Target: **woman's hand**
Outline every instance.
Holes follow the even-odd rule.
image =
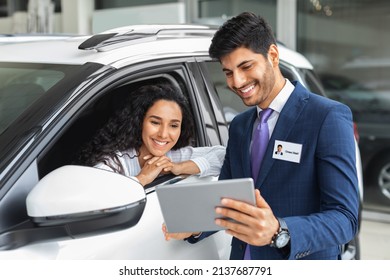
[[[164,234],[165,240],[169,241],[171,239],[182,240],[189,237],[193,235],[197,235],[200,233],[193,233],[189,232],[183,233],[169,233],[167,229],[165,224],[162,225],[162,230]]]
[[[153,157],[152,155],[148,155],[143,158],[145,162],[140,172],[136,177],[143,186],[144,186],[152,182],[161,173],[165,171],[165,169],[171,170],[169,169],[172,168],[173,164],[171,161],[171,159],[165,156],[157,157]]]

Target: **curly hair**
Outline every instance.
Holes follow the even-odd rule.
[[[220,60],[224,56],[230,53],[241,46],[249,49],[256,53],[261,54],[266,58],[269,49],[272,44],[277,44],[271,26],[262,17],[250,12],[244,12],[232,18],[227,21],[218,29],[213,38],[209,50],[210,57]]]
[[[138,153],[142,143],[142,129],[145,116],[150,107],[160,100],[165,100],[174,102],[178,104],[181,110],[182,116],[181,131],[179,139],[172,149],[175,150],[189,145],[194,133],[194,127],[192,115],[189,106],[188,101],[178,88],[168,83],[161,83],[154,85],[145,85],[138,88],[132,92],[122,108],[116,112],[112,118],[101,128],[87,145],[82,150],[79,156],[79,163],[84,165],[93,166],[100,162],[107,162],[108,158],[114,159],[115,164],[121,168],[121,170],[113,169],[119,173],[123,173],[123,168],[120,164],[117,153],[118,151],[122,152],[134,148]]]

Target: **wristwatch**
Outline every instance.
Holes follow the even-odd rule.
[[[273,236],[270,246],[273,247],[280,249],[285,247],[289,243],[290,239],[290,236],[286,222],[282,219],[281,218],[277,218],[279,222],[279,229],[277,233]]]

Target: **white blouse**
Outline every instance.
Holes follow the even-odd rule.
[[[226,148],[223,146],[216,145],[218,146],[206,147],[195,147],[187,146],[177,150],[171,150],[165,155],[168,157],[174,162],[180,162],[188,160],[192,160],[199,167],[200,171],[199,175],[202,177],[205,176],[215,176],[219,175],[225,156]],[[117,152],[118,157],[120,162],[123,167],[126,176],[131,177],[136,176],[140,173],[141,169],[135,149],[131,149],[123,152]],[[99,162],[95,167],[111,171],[115,171],[112,168],[103,162]],[[106,158],[110,165],[116,167],[117,165],[112,158]]]

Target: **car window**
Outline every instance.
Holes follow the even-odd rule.
[[[120,85],[105,91],[92,101],[72,120],[70,125],[59,134],[61,134],[50,147],[43,152],[38,163],[39,177],[41,178],[53,170],[64,165],[71,164],[79,164],[78,160],[78,156],[81,150],[87,142],[91,141],[93,137],[115,112],[119,108],[124,104],[126,99],[130,97],[133,90],[145,84],[153,84],[157,82],[166,82],[173,83],[180,88],[184,95],[188,95],[187,91],[181,87],[179,82],[169,74],[163,74],[146,77],[129,82],[124,82]],[[196,138],[193,144],[196,145]]]
[[[56,117],[61,112],[66,113],[64,106],[72,97],[75,91],[82,91],[78,88],[81,83],[86,84],[91,83],[95,78],[92,74],[97,72],[101,75],[113,71],[113,67],[104,67],[103,65],[95,63],[87,63],[82,65],[18,63],[0,63],[0,68],[9,68],[11,73],[15,69],[21,69],[20,73],[27,74],[16,76],[11,79],[5,70],[1,74],[0,98],[5,96],[11,98],[4,100],[0,100],[0,120],[1,124],[0,141],[0,173],[10,167],[11,161],[18,165],[25,161],[14,161],[16,157],[20,156],[23,150],[38,143],[38,138],[46,132],[42,131],[52,124],[56,123]],[[39,92],[36,96],[23,99],[23,93],[27,94]],[[9,96],[5,94],[8,86],[14,88]],[[0,190],[6,181],[0,180]],[[8,106],[15,106],[11,112]]]
[[[64,72],[58,69],[40,64],[10,63],[0,63],[0,134],[19,116],[33,103],[40,97],[45,94],[48,90],[65,76]]]
[[[319,95],[326,96],[325,91],[321,82],[319,78],[314,71],[307,69],[299,69],[300,74],[304,81],[304,85],[312,92]]]
[[[200,130],[204,132],[204,141],[199,144],[204,145],[226,145],[228,136],[227,124],[222,110],[222,106],[214,87],[214,83],[208,78],[212,75],[202,61],[205,58],[197,58],[197,63],[188,63],[187,65],[191,73],[194,89],[192,96],[194,97],[194,107],[199,107],[199,116],[196,117],[199,119],[198,125],[200,125]],[[209,62],[209,57],[205,59]]]
[[[280,69],[284,77],[291,81],[298,81],[304,85],[307,89],[316,94],[325,96],[325,93],[322,85],[319,79],[316,74],[312,69],[298,68],[297,68],[292,65],[285,63],[282,61],[280,64]]]

